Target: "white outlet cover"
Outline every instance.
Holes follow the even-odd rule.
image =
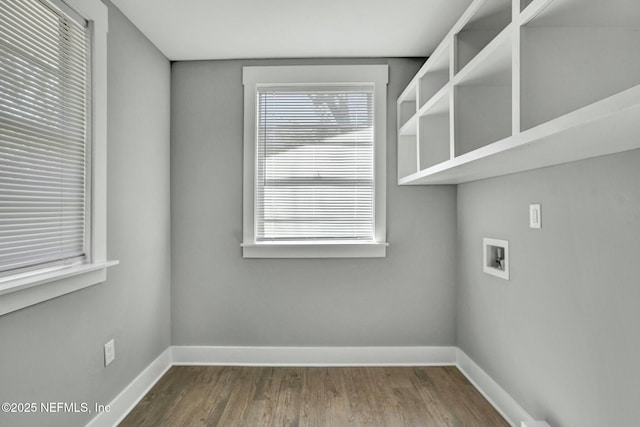
[[[530,228],[535,229],[541,229],[541,204],[538,203],[534,204],[529,204],[529,224]]]
[[[109,340],[104,346],[104,359],[105,367],[107,366],[115,360],[115,343],[114,339]]]

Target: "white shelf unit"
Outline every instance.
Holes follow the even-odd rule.
[[[452,73],[452,44],[442,43],[421,69],[398,99],[398,179],[400,180],[415,174],[429,166],[451,159],[451,105],[452,91],[450,82]]]
[[[640,0],[474,0],[399,98],[399,185],[455,184],[640,148],[640,55],[635,54],[640,43]]]
[[[455,32],[454,41],[455,39],[455,73],[459,72],[481,53],[511,22],[512,20],[512,12],[511,10],[512,0],[485,0],[472,3],[468,10],[469,13],[465,14],[460,20],[461,28]]]

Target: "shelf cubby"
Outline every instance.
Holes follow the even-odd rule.
[[[468,153],[491,143],[509,137],[512,130],[512,121],[511,86],[480,86],[471,85],[469,86],[456,86],[455,91],[455,155],[457,156]]]
[[[452,85],[446,84],[423,106],[419,112],[418,137],[418,146],[419,170],[424,170],[436,164],[449,160],[451,156],[451,97]]]
[[[640,56],[633,54],[640,43],[640,21],[634,26],[627,26],[629,10],[621,7],[616,8],[616,2],[632,5],[632,1],[616,0],[606,2],[591,0],[547,0],[547,4],[522,27],[520,52],[521,58],[521,130],[529,129],[620,92],[630,87],[640,84]],[[640,17],[640,1],[633,3],[636,17]],[[620,25],[610,26],[616,22]]]
[[[419,80],[419,89],[418,89],[420,101],[418,105],[420,109],[450,81],[450,50],[448,47],[440,52],[439,55],[434,55],[428,59],[425,73]]]
[[[450,124],[450,115],[448,111],[445,113],[431,114],[420,117],[418,135],[419,147],[419,170],[423,170],[442,162],[449,160],[451,151]]]
[[[499,34],[508,26],[512,19],[511,6],[512,0],[483,0],[485,1],[474,2],[471,7],[477,8],[455,36],[455,73],[459,72]]]
[[[454,152],[456,156],[468,153],[491,143],[510,136],[512,131],[512,27],[508,26],[467,65],[454,79],[454,122],[455,126],[454,139]]]
[[[400,129],[407,124],[407,122],[415,116],[417,112],[417,92],[415,87],[413,87],[407,92],[406,90],[403,94],[404,96],[399,100],[398,107],[398,128]]]
[[[453,79],[453,83],[457,85],[474,85],[497,86],[511,85],[512,53],[512,37],[513,27],[510,25],[499,34],[458,73]]]
[[[398,140],[398,178],[399,180],[417,172],[418,170],[418,159],[417,161],[418,152],[417,141],[416,136],[399,135]]]

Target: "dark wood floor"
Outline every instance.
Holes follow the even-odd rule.
[[[295,368],[247,367],[199,367],[183,366],[171,368],[124,420],[119,426],[151,427],[212,426],[246,426],[253,427],[284,426],[291,427],[300,426],[335,427],[362,426],[399,427],[403,426],[454,427],[508,427],[509,425],[467,380],[456,367],[437,367]]]

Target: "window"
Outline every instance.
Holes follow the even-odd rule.
[[[97,0],[86,1],[74,0],[64,3],[58,0],[7,0],[0,3],[0,164],[2,170],[0,177],[0,315],[8,312],[106,279],[105,216],[106,73],[106,7]],[[36,291],[34,287],[45,283],[48,289]]]
[[[243,256],[251,257],[383,257],[386,250],[385,235],[386,89],[388,70],[387,65],[356,66],[244,67],[243,74],[245,89],[245,136],[244,229]]]

